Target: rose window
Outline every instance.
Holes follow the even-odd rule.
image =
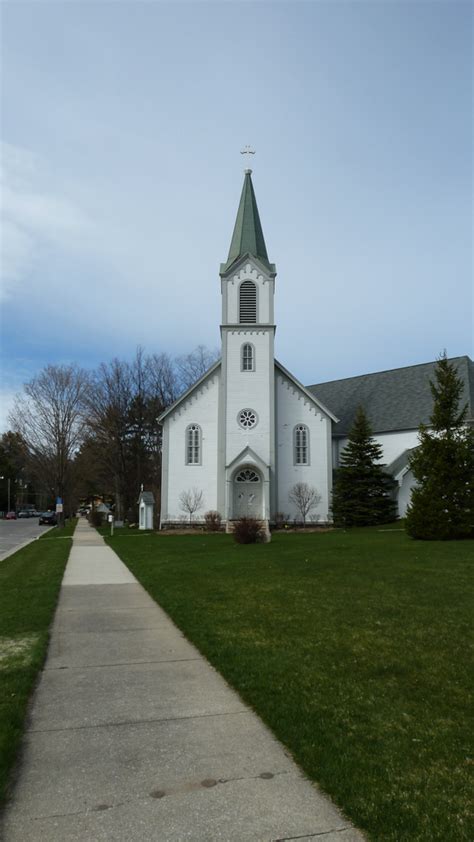
[[[243,409],[238,416],[238,422],[241,427],[245,429],[249,429],[254,427],[257,423],[257,416],[254,410],[250,409]]]

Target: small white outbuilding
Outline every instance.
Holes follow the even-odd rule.
[[[142,530],[153,529],[154,511],[154,496],[152,492],[142,490],[138,499],[139,511],[139,529]]]

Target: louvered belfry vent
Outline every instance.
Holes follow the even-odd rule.
[[[257,297],[255,284],[251,281],[244,281],[240,287],[240,296],[239,319],[240,323],[256,323],[257,319]]]

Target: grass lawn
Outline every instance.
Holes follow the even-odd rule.
[[[108,542],[157,601],[292,752],[299,764],[373,840],[472,841],[474,832],[470,811],[474,750],[472,745],[473,675],[473,542],[414,542],[401,531],[379,532],[375,528],[307,535],[277,533],[269,545],[240,546],[224,535],[161,536],[118,532]]]
[[[59,538],[72,537],[74,531],[77,524],[77,518],[69,518],[64,527],[57,526],[50,529],[41,536],[40,540],[54,539]]]
[[[0,563],[0,804],[7,795],[8,774],[15,759],[22,735],[27,704],[37,676],[45,657],[49,636],[49,628],[55,609],[62,577],[72,543],[71,539],[45,541],[49,538],[64,536],[66,530],[54,529]]]

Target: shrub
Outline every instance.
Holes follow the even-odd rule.
[[[244,544],[256,543],[262,541],[264,537],[263,523],[255,518],[251,517],[242,517],[234,523],[234,538],[237,543]]]
[[[221,516],[219,512],[211,510],[205,513],[204,518],[206,526],[209,531],[219,531],[221,527]]]

